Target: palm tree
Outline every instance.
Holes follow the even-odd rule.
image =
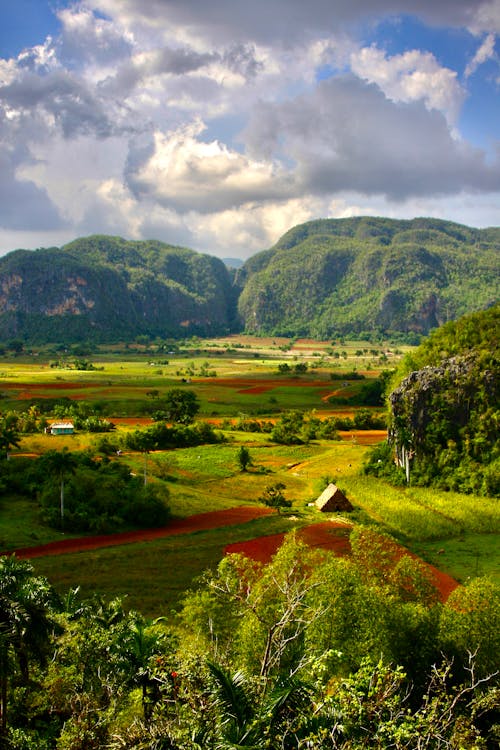
[[[17,671],[23,684],[29,685],[29,666],[30,656],[43,663],[46,647],[49,641],[50,634],[54,627],[51,616],[55,609],[56,597],[46,579],[34,575],[32,566],[28,561],[18,560],[15,556],[0,557],[0,732],[5,732],[7,725],[7,704],[9,677]]]
[[[293,744],[289,745],[286,740],[292,739],[293,729],[306,706],[311,706],[310,690],[304,683],[292,677],[281,676],[269,691],[265,688],[260,694],[240,670],[232,675],[221,666],[209,661],[207,664],[213,679],[213,695],[220,719],[216,727],[217,748],[221,750],[239,748],[246,748],[250,750],[259,750],[266,747],[275,747],[296,746]]]
[[[19,447],[19,434],[16,427],[15,422],[16,421],[8,417],[4,417],[0,419],[0,458],[8,458],[8,454],[11,447]]]
[[[154,627],[164,618],[158,618],[152,621],[143,618],[135,613],[132,613],[125,629],[122,634],[121,655],[125,669],[128,674],[128,681],[132,686],[140,687],[142,694],[142,704],[145,724],[150,723],[155,705],[161,698],[160,680],[155,674],[156,664],[160,663],[165,652],[167,640],[165,632]]]
[[[65,448],[61,451],[51,450],[44,455],[43,460],[46,465],[48,473],[58,477],[60,484],[60,508],[61,526],[64,530],[64,514],[65,510],[64,503],[64,484],[65,476],[69,474],[73,474],[77,465],[77,460],[74,454],[70,452]]]

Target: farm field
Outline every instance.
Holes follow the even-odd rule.
[[[82,360],[65,351],[63,355],[46,352],[25,353],[12,360],[0,356],[0,390],[2,411],[34,399],[68,399],[90,401],[105,413],[114,417],[140,416],[152,408],[164,389],[189,385],[196,393],[201,403],[201,416],[233,416],[243,411],[253,414],[276,413],[284,409],[298,408],[329,411],[328,396],[337,391],[348,398],[360,386],[358,381],[332,381],[331,374],[353,371],[374,377],[383,369],[393,365],[409,347],[398,348],[385,344],[375,347],[365,342],[346,342],[334,345],[330,342],[312,342],[308,340],[260,339],[238,336],[210,341],[185,343],[174,352],[155,346],[91,352],[83,361],[94,369],[75,369],[75,361],[82,366]],[[298,376],[293,371],[299,362],[308,368]],[[279,375],[278,367],[287,363],[291,372]]]
[[[353,402],[361,384],[394,365],[402,354],[388,345],[379,346],[376,356],[371,344],[294,341],[233,337],[201,343],[197,340],[176,351],[159,352],[136,347],[131,351],[100,351],[87,358],[96,369],[75,370],[70,356],[54,368],[47,353],[0,361],[1,411],[21,410],[31,403],[89,404],[115,424],[114,441],[133,430],[153,424],[150,414],[167,390],[180,387],[196,394],[201,407],[197,418],[211,423],[224,437],[223,443],[147,453],[126,450],[109,460],[126,464],[139,477],[147,470],[147,481],[167,490],[173,519],[185,519],[199,514],[245,506],[263,507],[259,499],[269,485],[281,483],[291,507],[282,512],[231,526],[195,531],[176,536],[105,548],[33,559],[36,571],[47,576],[61,592],[79,584],[85,594],[126,595],[129,605],[153,616],[175,610],[181,598],[206,568],[217,565],[227,546],[311,526],[323,519],[311,504],[329,480],[337,483],[355,506],[348,522],[375,527],[460,582],[484,573],[500,580],[498,553],[500,518],[495,500],[419,488],[395,488],[362,474],[362,466],[372,445],[384,439],[384,430],[341,430],[337,440],[314,439],[303,445],[277,445],[266,432],[248,432],[237,429],[240,419],[267,419],[272,423],[286,410],[296,410],[322,418],[353,416],[358,408]],[[57,531],[41,523],[37,501],[0,500],[0,549],[7,551],[78,536]],[[11,450],[11,462],[22,455],[35,459],[49,450],[95,451],[99,435],[80,431],[73,435],[52,436],[41,433],[23,435],[18,448]],[[236,455],[242,445],[248,449],[252,463],[243,473]],[[344,405],[332,405],[328,399],[332,394],[345,400]],[[307,365],[298,373],[293,370],[297,364]]]

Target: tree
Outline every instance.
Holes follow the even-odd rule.
[[[259,501],[270,507],[277,509],[278,513],[280,513],[281,508],[291,507],[292,503],[284,497],[283,491],[286,487],[286,485],[280,482],[273,485],[269,485],[265,490],[263,494],[259,499]]]
[[[140,688],[143,713],[146,724],[150,723],[155,705],[160,700],[165,658],[166,647],[172,643],[167,636],[167,631],[159,627],[162,618],[151,621],[145,621],[138,613],[132,613],[127,619],[124,630],[121,634],[119,649],[119,657],[128,683],[132,686]]]
[[[57,477],[60,483],[60,508],[61,526],[64,530],[64,515],[65,511],[64,502],[64,484],[65,476],[69,474],[73,474],[77,465],[77,459],[66,447],[61,451],[48,451],[43,458],[45,464],[49,473]]]
[[[243,445],[238,449],[237,456],[237,460],[239,465],[242,472],[247,472],[247,467],[252,465],[252,459],[249,450]]]
[[[271,433],[271,439],[277,443],[289,445],[294,444],[300,444],[304,442],[300,435],[304,424],[304,416],[300,411],[292,410],[282,414],[280,418],[276,423]]]
[[[29,682],[29,663],[30,657],[42,662],[53,624],[51,616],[54,610],[56,598],[46,579],[34,576],[33,569],[30,562],[19,560],[14,556],[0,558],[0,732],[5,733],[7,726],[7,706],[9,679],[15,672],[19,673],[21,683],[27,686]]]
[[[8,457],[9,450],[13,447],[19,447],[19,435],[16,424],[18,418],[8,417],[4,417],[0,419],[0,459]]]
[[[232,674],[216,663],[207,662],[212,678],[212,695],[216,712],[215,736],[219,741],[216,746],[220,748],[239,748],[294,747],[294,729],[301,714],[305,707],[310,705],[310,697],[308,689],[298,680],[284,678],[272,684],[272,688],[259,695],[251,681],[239,670]]]
[[[134,445],[134,449],[139,451],[143,454],[144,460],[143,472],[144,482],[144,488],[147,484],[147,457],[149,452],[152,448],[152,439],[151,434],[146,431],[137,430],[134,434],[135,441]]]
[[[167,419],[175,423],[188,424],[192,423],[200,408],[200,405],[195,393],[190,391],[178,388],[167,391],[164,401],[164,407],[167,415]]]

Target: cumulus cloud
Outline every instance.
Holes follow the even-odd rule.
[[[180,26],[185,34],[194,39],[210,41],[217,44],[231,39],[240,41],[250,39],[266,44],[280,42],[289,44],[313,34],[327,35],[352,25],[361,19],[372,20],[383,15],[387,16],[403,14],[416,15],[432,23],[459,26],[470,25],[488,3],[483,0],[375,0],[310,0],[306,3],[302,0],[254,0],[251,4],[232,0],[211,0],[210,4],[202,0],[88,0],[91,5],[104,13],[114,16],[118,14],[129,27],[143,24],[150,29],[170,31],[173,26]]]
[[[48,125],[57,124],[67,139],[83,133],[93,132],[97,137],[109,137],[115,128],[102,101],[98,100],[90,90],[75,76],[64,70],[57,70],[49,74],[42,76],[27,71],[5,86],[0,87],[0,102],[12,109],[33,113],[37,108],[42,109],[50,118]]]
[[[262,105],[255,113],[245,133],[245,139],[252,154],[269,158],[285,151],[295,162],[296,186],[313,194],[354,190],[366,194],[384,194],[397,201],[410,195],[453,193],[463,188],[490,190],[500,188],[500,173],[497,166],[488,165],[480,151],[452,138],[444,117],[436,111],[430,111],[419,102],[392,102],[375,85],[369,85],[352,76],[345,76],[322,82],[314,92],[280,105]]]
[[[106,69],[129,56],[133,48],[133,35],[121,27],[119,23],[95,15],[90,9],[80,5],[61,9],[57,14],[62,26],[62,32],[60,37],[57,41],[57,54],[62,63],[72,68],[81,66]]]
[[[478,34],[485,33],[500,33],[500,4],[499,0],[486,0],[479,3],[479,7],[475,9],[472,15],[472,20],[469,25],[472,31]]]
[[[285,196],[290,193],[287,177],[273,162],[252,159],[227,147],[218,141],[205,142],[199,139],[204,127],[202,123],[197,122],[177,131],[165,134],[157,131],[154,136],[154,151],[145,162],[134,171],[129,171],[129,185],[136,196],[143,196],[174,208],[181,212],[193,210],[202,213],[210,213],[257,200],[271,201]]]
[[[17,162],[20,161],[20,154],[5,149],[0,149],[0,227],[12,230],[24,230],[28,227],[42,231],[47,230],[57,230],[63,227],[64,223],[56,207],[50,199],[45,189],[37,186],[33,181],[19,178],[16,173]]]
[[[460,111],[467,93],[454,70],[444,66],[431,52],[414,48],[395,55],[369,43],[378,22],[401,14],[416,15],[422,22],[470,29],[482,41],[463,73],[470,89],[474,72],[495,54],[495,30],[500,27],[500,0],[271,0],[254,0],[253,4],[222,0],[74,0],[58,11],[62,33],[20,53],[17,59],[0,60],[0,225],[15,232],[35,227],[58,238],[71,226],[75,235],[103,231],[135,238],[153,237],[219,254],[247,254],[273,243],[291,225],[318,216],[342,216],[368,212],[404,215],[412,207],[429,214],[442,196],[493,194],[500,189],[498,162],[460,138]]]
[[[465,92],[458,80],[457,73],[448,68],[440,66],[433,54],[414,50],[390,57],[383,51],[374,46],[360,50],[350,56],[351,70],[362,79],[377,84],[387,97],[395,101],[409,102],[422,100],[428,109],[435,109],[444,113],[450,124],[455,123],[465,97]]]

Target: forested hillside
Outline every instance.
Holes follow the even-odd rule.
[[[243,289],[239,301],[239,310],[248,331],[278,335],[302,335],[323,338],[346,334],[369,337],[378,332],[386,334],[426,334],[431,330],[466,313],[486,307],[497,300],[500,229],[477,230],[449,222],[427,219],[401,221],[379,218],[361,217],[349,219],[313,221],[296,227],[285,234],[273,248],[251,258],[237,277]]]
[[[0,259],[0,338],[20,337],[30,341],[46,341],[69,342],[86,339],[109,341],[141,334],[179,337],[195,334],[204,335],[229,332],[234,326],[235,301],[229,273],[223,262],[216,258],[156,242],[129,242],[118,237],[95,236],[76,240],[60,249],[55,248],[32,251],[18,250]]]
[[[500,385],[499,339],[500,323],[500,305],[488,310],[466,316],[437,330],[414,352],[405,357],[393,381],[393,389],[389,397],[389,449],[381,448],[374,454],[370,470],[380,475],[387,474],[397,478],[393,460],[395,453],[397,464],[404,470],[407,482],[487,495],[500,495],[500,443],[498,434]]]
[[[500,246],[500,228],[479,230],[439,220],[421,219],[405,221],[365,217],[314,221],[296,227],[287,232],[274,247],[252,257],[241,269],[229,268],[219,259],[156,241],[132,242],[116,237],[94,236],[78,239],[59,249],[17,250],[0,259],[0,340],[19,338],[31,342],[92,340],[109,341],[143,335],[169,337],[221,334],[244,330],[249,333],[327,338],[344,335],[372,339],[381,335],[413,341],[451,319],[493,305],[498,299],[498,253]]]

